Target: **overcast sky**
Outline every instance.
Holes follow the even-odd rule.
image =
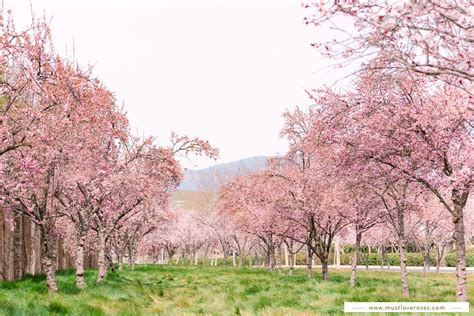
[[[310,44],[320,38],[326,38],[332,34],[305,25],[302,21],[305,14],[298,1],[185,1],[39,0],[31,0],[35,15],[52,18],[53,40],[58,53],[72,55],[74,41],[76,59],[82,64],[94,64],[94,72],[116,95],[119,103],[125,102],[133,133],[155,136],[160,143],[167,144],[171,131],[207,139],[222,152],[217,164],[254,156],[282,154],[286,151],[286,142],[278,137],[282,122],[281,114],[284,109],[310,103],[304,90],[330,84],[343,76],[328,67],[329,61],[320,57]],[[30,0],[4,0],[6,9],[11,9],[17,23],[21,27],[31,21]],[[202,168],[216,163],[207,159],[192,159],[192,163],[184,161],[186,167]]]

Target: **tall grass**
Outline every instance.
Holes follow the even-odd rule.
[[[241,269],[217,267],[162,266],[144,265],[132,270],[127,268],[122,272],[109,273],[105,282],[99,285],[94,284],[96,271],[88,270],[85,275],[88,287],[81,291],[75,286],[73,270],[58,272],[58,282],[60,293],[48,295],[44,276],[28,276],[19,281],[7,282],[0,282],[0,314],[5,315],[188,315],[193,314],[216,315],[307,315],[342,314],[344,301],[408,301],[401,294],[401,290],[398,273],[392,272],[360,271],[357,288],[349,289],[349,271],[331,270],[330,282],[323,282],[317,272],[313,279],[307,280],[304,270],[297,270],[292,277],[282,274],[268,272],[262,269],[246,268]],[[425,277],[420,273],[410,273],[411,301],[453,301],[455,297],[455,274],[440,274],[430,273]],[[474,289],[470,288],[470,297],[474,299]],[[474,279],[469,274],[469,283]]]

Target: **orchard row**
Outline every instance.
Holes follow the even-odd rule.
[[[410,1],[393,3],[384,1],[346,2],[305,4],[307,24],[341,30],[341,36],[312,45],[340,66],[358,64],[359,68],[344,88],[324,88],[308,91],[312,106],[283,113],[285,121],[281,134],[289,141],[288,153],[270,160],[265,170],[235,177],[222,186],[210,210],[187,211],[169,209],[169,194],[183,177],[175,155],[194,153],[216,157],[217,152],[205,141],[172,135],[172,146],[157,146],[151,138],[139,139],[130,135],[126,115],[116,104],[112,93],[86,69],[59,57],[52,50],[48,25],[40,21],[24,32],[16,31],[10,19],[2,20],[1,55],[1,81],[0,200],[2,210],[15,219],[15,214],[27,216],[40,228],[43,246],[43,265],[50,291],[57,291],[54,275],[54,240],[63,235],[75,256],[77,285],[84,287],[84,251],[98,251],[98,282],[102,281],[114,256],[121,262],[126,255],[132,264],[137,253],[154,246],[166,249],[170,257],[176,252],[195,255],[199,249],[219,245],[225,258],[233,252],[244,258],[253,248],[263,250],[270,269],[282,257],[277,253],[284,243],[291,257],[302,248],[306,249],[309,273],[313,256],[317,256],[322,264],[323,280],[329,279],[328,263],[329,253],[335,241],[353,244],[351,287],[357,284],[356,264],[361,245],[397,246],[400,258],[402,292],[409,296],[409,282],[406,270],[406,248],[409,241],[417,242],[428,261],[431,247],[442,249],[453,242],[457,257],[457,301],[467,301],[466,266],[466,234],[471,231],[469,199],[473,183],[474,151],[474,68],[474,12],[468,1]]]
[[[174,157],[178,154],[203,154],[215,158],[218,152],[205,141],[172,134],[170,146],[158,146],[152,138],[139,138],[131,135],[127,118],[123,110],[117,106],[113,94],[97,79],[92,76],[91,69],[83,69],[73,61],[61,58],[53,51],[48,24],[40,20],[25,31],[16,31],[12,17],[0,20],[2,32],[0,39],[1,109],[0,128],[0,209],[13,223],[20,215],[26,217],[39,228],[41,237],[42,267],[47,276],[48,290],[54,292],[58,290],[55,279],[56,259],[56,240],[61,237],[70,253],[74,253],[77,286],[84,287],[84,250],[97,252],[98,282],[104,280],[108,265],[107,259],[112,249],[120,256],[124,250],[120,250],[128,237],[127,232],[130,228],[135,231],[151,230],[159,225],[166,215],[170,192],[176,187],[182,177],[182,172],[178,162]]]
[[[306,23],[318,27],[330,27],[336,37],[312,44],[340,67],[357,63],[359,67],[344,88],[325,88],[308,91],[313,106],[283,113],[285,121],[281,134],[291,143],[285,156],[272,158],[265,170],[235,178],[221,188],[213,213],[177,214],[169,226],[148,237],[148,245],[161,245],[171,254],[177,249],[194,257],[200,247],[208,248],[210,243],[219,244],[224,257],[233,252],[244,260],[253,248],[265,253],[267,266],[271,269],[280,258],[282,244],[292,256],[303,247],[308,255],[308,271],[311,276],[311,256],[317,256],[322,264],[323,280],[329,279],[328,262],[331,247],[341,242],[353,245],[351,287],[356,286],[357,274],[356,265],[361,244],[385,247],[397,247],[400,258],[402,292],[409,297],[409,282],[407,274],[407,242],[414,243],[422,250],[425,265],[429,264],[430,251],[435,247],[439,266],[448,244],[453,244],[457,258],[457,301],[467,301],[466,266],[466,236],[472,236],[473,206],[468,202],[473,185],[474,151],[474,11],[470,1],[331,1],[302,5],[307,11]]]

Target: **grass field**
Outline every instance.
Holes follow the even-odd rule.
[[[82,291],[75,287],[73,271],[58,272],[59,294],[48,294],[44,282],[44,276],[30,276],[18,281],[0,283],[0,314],[5,315],[188,315],[194,314],[217,315],[307,315],[342,314],[344,301],[407,301],[401,294],[398,272],[388,272],[360,271],[357,289],[350,289],[348,285],[349,271],[330,271],[330,282],[323,282],[318,272],[310,281],[305,276],[305,270],[299,270],[291,277],[258,269],[239,269],[216,267],[138,266],[134,271],[126,269],[122,272],[109,273],[107,279],[103,284],[94,285],[95,270],[85,272],[89,287]],[[453,301],[455,296],[455,274],[429,274],[425,277],[421,274],[411,272],[410,276],[412,301]],[[474,289],[470,286],[469,291],[470,298],[474,299]],[[472,284],[473,276],[469,275],[469,283]]]

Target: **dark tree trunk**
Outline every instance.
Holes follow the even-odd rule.
[[[22,218],[21,214],[17,213],[14,216],[13,244],[13,279],[20,279],[22,276],[22,265],[23,267],[22,260]]]
[[[307,245],[307,276],[310,280],[311,279],[313,275],[312,270],[313,256],[313,252],[310,246],[311,245]]]
[[[118,256],[118,269],[119,271],[123,271],[123,254],[119,252],[117,256]]]
[[[321,256],[320,261],[321,259],[322,273],[323,279],[324,281],[328,281],[329,279],[328,261],[328,253],[325,253]]]
[[[369,262],[368,263],[369,256],[369,252],[367,248],[367,252],[364,253],[364,261],[366,269],[367,270],[368,270]]]
[[[135,269],[136,261],[136,251],[133,247],[130,252],[130,267],[133,271]],[[183,262],[185,260],[184,256],[183,258]]]
[[[282,270],[282,264],[281,255],[282,257],[281,248],[281,244],[278,244],[276,250],[276,263],[279,274],[281,274]]]

